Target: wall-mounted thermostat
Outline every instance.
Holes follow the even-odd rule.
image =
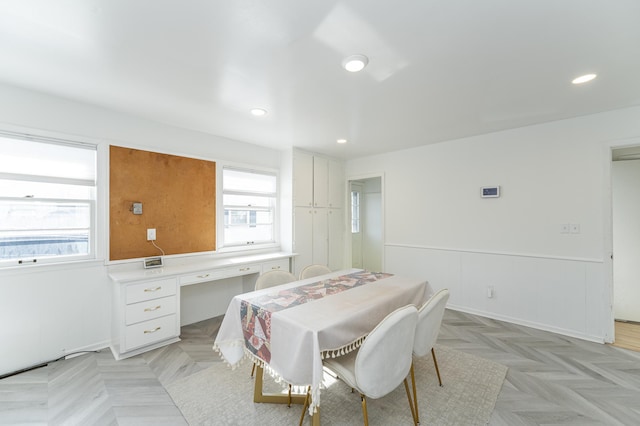
[[[489,186],[487,187],[482,187],[481,190],[481,197],[486,198],[496,198],[500,196],[500,187],[498,186]]]

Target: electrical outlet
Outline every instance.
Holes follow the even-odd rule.
[[[149,228],[151,229],[147,229],[147,241],[155,241],[156,239],[156,229],[154,228]]]
[[[567,224],[561,224],[560,227],[560,233],[563,234],[568,234],[570,231],[570,224],[566,223]]]
[[[580,232],[580,224],[570,224],[570,233],[575,234],[579,234]]]
[[[487,289],[487,297],[489,298],[493,298],[494,294],[494,290],[493,286],[488,286]]]

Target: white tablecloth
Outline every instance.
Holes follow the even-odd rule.
[[[320,404],[320,386],[323,376],[322,357],[355,349],[366,335],[389,313],[402,306],[413,304],[418,308],[433,295],[433,290],[425,280],[395,275],[369,283],[278,311],[271,314],[270,358],[264,365],[289,384],[312,387],[311,411]],[[274,295],[284,290],[362,271],[358,269],[350,269],[236,296],[230,303],[214,344],[214,348],[234,368],[246,355],[261,363],[252,353],[245,349],[245,339],[243,334],[241,308],[243,300],[250,301],[265,295]]]

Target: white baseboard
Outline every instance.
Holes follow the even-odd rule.
[[[604,337],[594,336],[582,333],[577,333],[571,330],[551,326],[544,324],[522,320],[517,318],[501,315],[490,312],[483,311],[455,305],[447,305],[447,309],[463,312],[488,318],[528,327],[539,330],[550,332],[561,335],[602,344],[606,343]]]

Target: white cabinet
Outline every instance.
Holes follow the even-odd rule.
[[[124,354],[143,347],[147,350],[179,340],[180,327],[177,309],[178,288],[176,277],[161,279],[149,280],[128,285],[124,284],[115,284],[114,289],[114,310],[112,332],[112,348],[117,360]]]
[[[339,270],[344,268],[344,247],[345,225],[345,219],[343,213],[343,209],[328,209],[327,216],[327,225],[329,238],[327,242],[328,246],[327,251],[327,265],[332,270]]]
[[[300,151],[295,151],[293,156],[294,160],[293,175],[293,198],[294,206],[305,207],[319,207],[342,208],[344,203],[344,168],[342,163],[338,161]]]
[[[313,207],[328,207],[328,202],[328,161],[326,158],[314,156],[313,159]]]
[[[262,273],[274,270],[281,270],[289,272],[290,270],[290,262],[289,258],[281,259],[269,262],[262,263]]]
[[[314,183],[313,173],[314,167],[314,158],[312,155],[299,151],[295,151],[293,156],[294,160],[293,171],[293,200],[294,206],[313,207]]]
[[[204,285],[211,291],[196,293],[201,296],[216,295],[215,303],[222,297],[229,297],[228,303],[234,295],[253,290],[257,276],[268,270],[288,270],[291,262],[291,253],[266,253],[260,255],[223,258],[216,260],[186,262],[169,265],[157,269],[145,270],[139,265],[128,264],[114,267],[109,274],[113,282],[112,317],[112,333],[111,350],[117,360],[136,355],[180,340],[180,307],[182,302],[188,302],[190,298],[183,299],[180,289],[190,285],[195,289]],[[234,277],[240,278],[242,288],[236,289],[238,280],[225,280]],[[197,311],[201,307],[190,304],[189,312]],[[204,314],[208,315],[211,304],[205,303]],[[209,317],[221,314],[214,311]]]
[[[293,186],[294,202],[293,235],[293,249],[298,255],[294,261],[294,272],[297,276],[305,266],[311,264],[323,264],[334,270],[343,269],[344,247],[344,210],[345,186],[344,167],[340,161],[314,154],[296,150],[293,156]]]
[[[328,194],[328,208],[344,208],[345,198],[345,186],[346,184],[343,164],[334,160],[328,160],[328,184],[327,188]]]

